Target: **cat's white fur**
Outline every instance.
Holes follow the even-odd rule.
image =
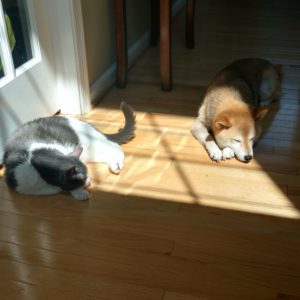
[[[120,172],[124,164],[124,154],[122,149],[119,144],[108,140],[106,136],[87,123],[81,121],[70,117],[66,117],[68,120],[70,125],[79,137],[80,145],[84,148],[80,158],[84,163],[91,162],[102,163],[106,163],[111,171],[116,174]],[[58,193],[62,191],[59,187],[46,183],[35,169],[30,163],[30,153],[35,150],[48,148],[57,150],[66,155],[74,151],[74,146],[70,145],[64,145],[52,143],[51,144],[36,142],[29,147],[29,156],[27,161],[17,167],[15,173],[16,179],[19,184],[15,191],[23,194],[40,195],[49,195]],[[77,200],[87,200],[90,196],[89,192],[83,188],[79,188],[70,192]],[[91,182],[87,179],[87,185]]]
[[[27,161],[17,167],[15,173],[16,179],[19,184],[15,191],[23,194],[34,195],[51,195],[59,193],[63,190],[56,186],[51,185],[47,183],[43,180],[39,174],[31,164]],[[89,192],[83,188],[78,188],[71,191],[71,195],[78,200],[89,200],[90,196]]]
[[[16,179],[19,183],[16,191],[23,194],[40,195],[46,195],[55,194],[61,192],[61,190],[59,187],[50,185],[44,181],[34,167],[30,163],[30,159],[27,161],[20,165],[16,167],[15,175]]]
[[[61,122],[65,127],[65,121],[54,123],[53,131],[49,131],[49,136],[42,137],[47,133],[47,126],[51,126],[52,120],[48,120],[45,124],[41,124],[41,134],[43,142],[36,142],[34,137],[30,133],[31,129],[35,135],[37,132],[40,120],[35,123],[27,125],[24,130],[16,134],[8,144],[4,156],[4,165],[6,169],[5,176],[8,185],[13,189],[22,194],[35,195],[46,195],[55,194],[60,192],[65,188],[47,184],[56,180],[51,179],[52,173],[43,173],[43,179],[40,174],[41,169],[38,170],[32,163],[32,159],[37,159],[35,150],[44,149],[51,149],[56,150],[65,155],[76,157],[75,162],[77,161],[80,170],[78,174],[84,176],[79,183],[82,186],[69,192],[78,200],[87,200],[89,197],[89,193],[86,189],[90,184],[90,180],[87,176],[85,167],[78,162],[78,158],[84,163],[92,162],[99,163],[106,163],[111,171],[116,174],[120,172],[124,164],[124,154],[120,145],[126,143],[134,137],[135,125],[135,117],[133,109],[125,102],[123,101],[120,106],[125,118],[125,125],[119,132],[111,134],[105,134],[99,131],[91,125],[85,122],[69,117],[64,117],[76,134],[79,141],[74,137],[74,133],[68,133],[68,130],[64,127],[59,128]],[[62,181],[62,187],[66,178],[57,178]],[[45,165],[49,164],[51,167],[51,161],[47,161],[46,157]],[[26,155],[18,151],[20,150],[26,150]],[[70,144],[65,144],[61,141],[65,139],[65,142],[70,141]],[[24,133],[24,138],[18,140]],[[64,173],[62,169],[62,177]],[[81,174],[82,170],[84,174]]]
[[[34,150],[43,149],[52,149],[57,150],[62,153],[62,154],[67,155],[73,151],[74,150],[74,146],[70,145],[63,145],[55,143],[49,143],[35,142],[31,144],[29,148],[29,153],[33,152]]]
[[[30,147],[28,152],[29,156],[27,160],[22,164],[16,167],[15,174],[16,179],[18,184],[16,191],[23,194],[34,195],[50,195],[59,193],[63,190],[59,187],[55,186],[49,184],[41,178],[40,174],[37,171],[30,163],[32,150],[40,149],[44,149],[46,148],[55,149],[66,155],[67,155],[75,149],[71,146],[65,146],[58,144],[33,143]],[[70,192],[76,200],[86,200],[90,197],[89,193],[86,189],[82,188],[78,188]],[[87,178],[87,185],[91,181]]]
[[[70,125],[76,133],[79,138],[81,144],[83,148],[83,151],[80,157],[83,162],[89,162],[106,163],[111,171],[116,174],[120,172],[124,165],[124,153],[120,145],[107,139],[107,137],[89,124],[73,118],[67,117]]]

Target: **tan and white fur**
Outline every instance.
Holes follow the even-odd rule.
[[[261,133],[261,126],[260,121],[268,112],[270,103],[278,99],[280,95],[280,73],[278,67],[263,59],[255,58],[238,60],[221,70],[215,77],[209,85],[206,92],[202,103],[199,109],[198,116],[192,127],[191,131],[194,136],[206,149],[211,159],[217,162],[235,157],[242,162],[249,162],[253,157],[253,145],[259,137]]]

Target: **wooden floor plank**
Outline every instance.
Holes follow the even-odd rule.
[[[163,300],[208,300],[202,297],[190,296],[192,295],[183,294],[172,292],[168,292],[168,290],[164,296]]]
[[[88,168],[92,181],[91,190],[92,198],[85,202],[76,201],[67,193],[46,197],[19,195],[9,190],[4,181],[0,179],[0,299],[31,299],[196,300],[255,300],[298,299],[300,295],[300,144],[299,136],[300,124],[299,82],[300,78],[300,39],[296,34],[300,28],[300,2],[295,0],[237,1],[205,0],[196,2],[195,37],[195,50],[184,48],[184,11],[174,18],[172,25],[172,44],[174,89],[170,92],[161,91],[160,84],[159,47],[147,49],[128,74],[128,83],[125,89],[112,88],[89,113],[78,117],[91,123],[100,130],[109,133],[116,132],[124,125],[124,118],[119,106],[124,99],[136,110],[137,129],[135,138],[123,147],[126,156],[124,169],[118,176],[111,174],[104,164],[89,164]],[[273,105],[264,121],[265,133],[254,149],[255,159],[248,164],[233,160],[217,163],[212,162],[203,148],[192,136],[190,131],[207,85],[218,70],[232,61],[244,57],[263,57],[281,66],[283,74],[282,95],[279,101]]]
[[[8,280],[0,276],[1,298],[6,300],[25,299],[42,299],[46,300],[61,299],[69,300],[73,299],[90,300],[97,300],[95,299],[101,300],[106,299],[106,297],[96,296],[91,296],[80,293],[82,292],[77,293],[70,290],[68,291],[64,289],[56,289],[52,287],[51,288],[47,287],[43,287],[18,281]]]
[[[85,299],[82,295],[89,299],[88,296],[93,299],[124,299],[128,300],[133,299],[141,299],[158,300],[162,299],[163,291],[158,289],[154,289],[124,282],[112,278],[113,276],[106,277],[89,272],[79,273],[80,272],[74,273],[63,270],[34,265],[33,262],[29,264],[18,261],[11,261],[1,258],[0,261],[1,279],[20,282],[28,286],[28,293],[35,293],[35,287],[45,292],[49,289],[53,294],[55,290],[60,290],[62,294],[58,294],[56,299],[66,299],[65,296],[73,293],[73,298],[69,299]],[[24,298],[22,299],[40,299],[38,298]],[[33,285],[33,289],[29,287]]]

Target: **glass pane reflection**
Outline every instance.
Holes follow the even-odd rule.
[[[28,17],[28,12],[27,8],[26,1],[14,0],[2,0],[2,2],[9,41],[12,53],[14,66],[16,69],[34,57],[33,56],[30,39],[30,29]]]

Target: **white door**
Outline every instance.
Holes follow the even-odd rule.
[[[80,0],[0,0],[0,53],[1,57],[0,68],[0,161],[1,161],[4,145],[12,132],[23,123],[38,117],[48,116],[60,109],[65,113],[83,113],[89,109],[88,88],[85,58],[85,53],[83,45],[81,12]]]

